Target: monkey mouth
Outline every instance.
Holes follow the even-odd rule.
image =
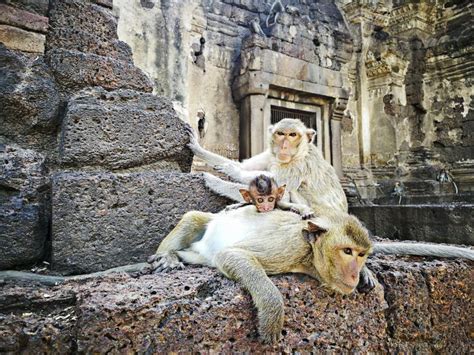
[[[353,292],[357,286],[357,282],[355,285],[346,283],[347,282],[341,281],[339,280],[335,286],[336,291],[337,291],[343,294],[349,294]]]
[[[278,161],[282,163],[286,163],[290,162],[292,157],[291,154],[289,154],[281,153],[277,155],[277,157]]]

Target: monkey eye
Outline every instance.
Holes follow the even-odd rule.
[[[275,133],[280,136],[284,136],[285,135],[284,132],[279,131]]]
[[[289,136],[294,137],[295,137],[298,135],[294,132],[293,132],[289,134]]]
[[[361,257],[363,257],[367,254],[365,252],[361,252],[361,254],[360,252],[358,256]]]
[[[348,255],[352,255],[352,249],[350,248],[345,248],[344,247],[343,252]]]
[[[275,200],[274,197],[269,197],[268,200],[269,202],[273,202]]]
[[[263,198],[258,198],[257,201],[259,203],[263,203],[264,199],[263,201]]]

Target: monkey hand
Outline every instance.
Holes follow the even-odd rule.
[[[241,179],[241,169],[239,163],[233,162],[229,163],[212,166],[217,171],[222,173],[234,179],[239,180]]]
[[[162,253],[158,253],[153,255],[149,257],[147,261],[150,265],[150,272],[155,273],[164,272],[168,272],[175,269],[184,269],[185,265],[181,262],[176,254],[172,252],[166,252]]]
[[[271,297],[266,298],[267,305],[266,309],[262,310],[259,314],[259,319],[258,330],[261,341],[266,344],[272,344],[278,342],[281,337],[281,333],[283,325],[284,317],[283,305],[282,304],[283,301],[275,298],[276,304],[272,305],[273,298]]]
[[[193,128],[189,125],[186,125],[186,133],[188,134],[189,138],[189,143],[186,145],[194,152],[192,153],[198,154],[198,152],[202,150],[202,148],[199,143],[197,135]]]
[[[360,278],[359,282],[357,286],[357,290],[362,293],[367,293],[374,289],[378,281],[377,280],[373,273],[369,270],[367,266],[364,266],[360,272]]]

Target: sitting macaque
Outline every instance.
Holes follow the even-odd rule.
[[[226,211],[235,209],[249,205],[255,205],[258,212],[268,212],[278,208],[284,210],[288,210],[301,215],[303,219],[307,219],[313,216],[311,209],[306,206],[282,201],[285,191],[285,185],[279,186],[273,178],[264,174],[262,174],[251,180],[248,189],[243,188],[239,189],[241,195],[245,202],[231,205],[226,207]]]

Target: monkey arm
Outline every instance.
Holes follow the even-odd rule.
[[[303,204],[299,204],[281,201],[277,201],[277,207],[282,210],[289,211],[291,211],[300,215],[301,215],[302,219],[308,219],[314,216],[314,211],[308,206]]]
[[[232,164],[241,164],[224,157],[209,151],[205,149],[199,144],[198,140],[194,131],[191,127],[187,127],[187,133],[189,134],[190,140],[188,146],[193,152],[197,157],[205,161],[205,162],[213,167],[221,165]]]
[[[386,243],[374,243],[373,253],[392,254],[408,255],[427,256],[454,258],[462,258],[470,260],[474,260],[474,250],[468,248],[464,248],[446,245],[440,245],[425,243],[418,243],[388,242]]]
[[[240,202],[242,203],[237,203],[226,206],[225,211],[228,211],[237,209],[251,204],[246,202]]]
[[[197,211],[190,211],[185,214],[175,227],[161,242],[155,254],[149,257],[147,261],[151,266],[151,271],[156,272],[164,272],[178,268],[185,268],[178,256],[177,251],[186,249],[195,241],[201,238],[205,232],[207,224],[212,220],[214,216],[212,213],[208,213]]]
[[[260,336],[265,343],[271,343],[275,342],[279,339],[283,325],[284,313],[284,304],[282,296],[277,287],[271,281],[266,274],[265,271],[257,259],[244,249],[234,248],[230,248],[218,253],[214,260],[217,268],[227,277],[240,283],[251,295],[258,312],[258,319],[259,323],[258,328]]]
[[[208,188],[222,196],[224,196],[238,202],[244,202],[243,198],[239,192],[239,189],[244,188],[244,189],[248,187],[248,185],[244,185],[231,182],[225,181],[211,174],[207,173],[202,173],[205,180],[206,185]]]

